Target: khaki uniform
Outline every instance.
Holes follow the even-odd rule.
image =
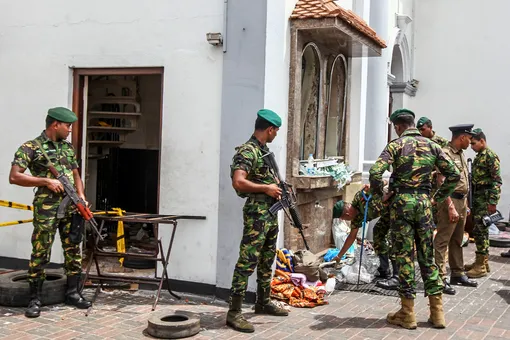
[[[457,150],[449,143],[443,150],[448,158],[456,165],[461,175],[461,177],[455,188],[454,193],[450,196],[452,201],[459,216],[459,220],[455,223],[451,223],[449,219],[448,208],[446,201],[437,204],[438,216],[437,233],[434,240],[435,254],[435,260],[441,276],[446,276],[446,252],[448,248],[448,260],[452,277],[461,277],[464,273],[464,268],[462,246],[461,248],[464,233],[464,229],[467,216],[468,176],[467,164],[463,150]]]

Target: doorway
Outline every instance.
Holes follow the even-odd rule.
[[[159,192],[163,75],[163,68],[125,69],[74,69],[73,110],[78,116],[78,120],[73,129],[72,141],[75,148],[87,199],[93,211],[108,211],[119,209],[129,212],[158,214],[159,210]],[[102,249],[115,248],[119,249],[118,240],[123,239],[123,246],[126,252],[153,253],[152,244],[158,233],[153,231],[153,225],[127,225],[123,233],[119,233],[117,223],[107,224],[108,237]],[[105,261],[101,266],[108,272],[113,266],[116,273],[120,270],[118,260]],[[131,268],[155,270],[155,261],[147,261],[144,265],[137,261]],[[130,267],[130,261],[127,257],[123,263],[123,268]]]

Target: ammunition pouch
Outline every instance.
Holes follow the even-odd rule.
[[[74,244],[79,244],[82,242],[85,229],[85,221],[83,217],[77,212],[72,215],[70,231],[69,236],[70,242]]]

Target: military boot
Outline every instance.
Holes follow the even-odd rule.
[[[255,314],[267,314],[277,316],[288,316],[288,312],[284,309],[279,307],[273,303],[270,299],[270,288],[263,288],[259,286],[257,290],[257,300],[255,306]]]
[[[244,296],[238,295],[231,295],[229,302],[229,310],[227,316],[226,324],[236,330],[242,332],[249,333],[253,333],[254,329],[253,325],[246,320],[242,314],[242,310],[241,309]]]
[[[470,270],[466,272],[466,275],[470,278],[480,278],[486,276],[487,274],[485,263],[487,257],[489,256],[480,254],[476,254],[476,260],[474,265]]]
[[[487,256],[484,261],[485,267],[486,272],[488,273],[490,272],[490,268],[488,258],[488,256]],[[464,268],[467,271],[471,270],[475,265],[476,263],[476,259],[475,262],[474,262],[470,264],[465,265]]]
[[[33,281],[29,281],[30,293],[30,299],[28,307],[25,312],[25,316],[29,318],[34,318],[40,316],[40,311],[41,303],[40,298],[42,290],[42,286],[44,281],[40,279]]]
[[[65,304],[69,305],[73,305],[79,309],[87,309],[92,306],[92,303],[86,300],[81,294],[79,290],[80,280],[81,275],[77,275],[67,276],[67,289],[65,295]]]
[[[429,316],[428,322],[432,324],[434,328],[445,328],[446,326],[444,311],[443,309],[442,296],[441,294],[437,295],[429,296],[430,314],[430,318]]]
[[[391,324],[400,326],[407,329],[417,329],[417,323],[416,316],[414,310],[414,299],[405,298],[401,297],[401,302],[402,306],[400,310],[395,313],[389,313],[387,316],[387,322]]]
[[[391,276],[389,268],[389,260],[388,255],[379,255],[380,265],[377,270],[378,270],[378,275],[375,277],[378,279],[389,279]]]

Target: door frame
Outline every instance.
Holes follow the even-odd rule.
[[[73,68],[72,108],[73,112],[77,115],[78,119],[75,123],[73,123],[71,140],[72,144],[75,149],[78,162],[80,174],[82,176],[81,164],[85,164],[82,159],[82,149],[86,136],[83,135],[84,121],[83,123],[84,93],[84,82],[85,76],[105,75],[120,76],[126,76],[135,75],[139,76],[148,75],[161,75],[161,90],[160,113],[159,140],[159,146],[158,167],[159,171],[158,178],[157,201],[157,209],[159,214],[160,196],[161,166],[162,129],[164,82],[164,67],[127,67],[125,68]]]

